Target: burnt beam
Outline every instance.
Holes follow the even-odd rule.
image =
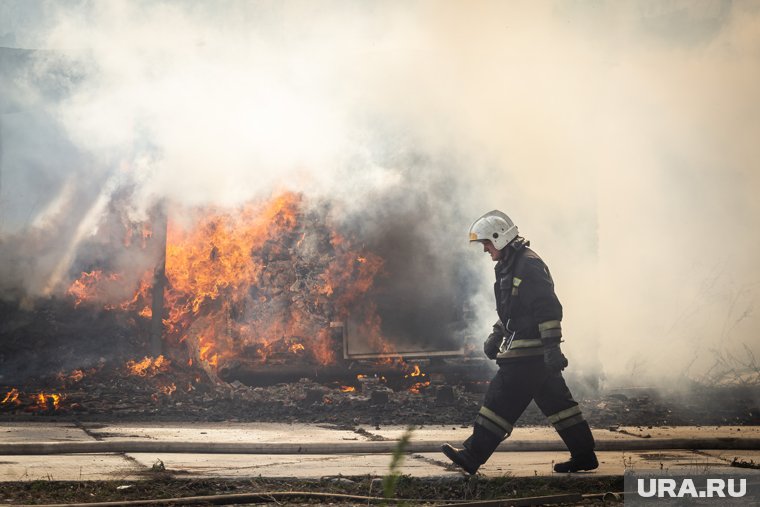
[[[153,241],[155,242],[157,251],[157,261],[154,271],[152,294],[152,314],[150,326],[150,340],[149,344],[151,356],[156,357],[164,353],[163,330],[163,318],[164,294],[166,283],[165,265],[166,261],[167,233],[167,214],[164,204],[159,204],[155,210],[153,224]]]

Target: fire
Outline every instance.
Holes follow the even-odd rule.
[[[137,289],[131,299],[123,302],[119,305],[121,309],[127,311],[136,309],[141,302],[151,301],[151,287],[153,279],[153,275],[151,271],[146,271],[141,278]],[[150,318],[152,315],[151,307],[147,304],[142,304],[143,307],[138,314],[143,317]]]
[[[124,276],[118,273],[111,273],[105,274],[100,270],[94,270],[90,272],[83,272],[79,278],[73,282],[65,293],[74,299],[74,306],[78,307],[83,303],[101,304],[107,310],[137,311],[138,308],[142,308],[137,314],[148,319],[152,316],[152,310],[148,303],[151,299],[151,288],[153,277],[152,271],[146,271],[139,280],[138,287],[132,294],[129,288],[125,288]]]
[[[413,371],[406,375],[405,374],[405,378],[411,377],[424,376],[425,376],[425,374],[421,372],[419,365],[415,364],[414,367]]]
[[[162,393],[168,396],[171,396],[177,389],[177,388],[174,382],[172,384],[164,386],[160,389]]]
[[[57,394],[53,393],[49,394],[45,394],[44,392],[39,392],[34,398],[35,404],[29,407],[28,410],[32,411],[39,410],[43,411],[54,410],[58,410],[61,400],[65,398],[65,395]]]
[[[355,392],[356,390],[357,389],[353,386],[341,386],[340,388],[341,392]]]
[[[351,320],[362,322],[364,338],[380,353],[392,353],[393,349],[384,339],[380,330],[380,318],[368,295],[383,267],[383,260],[371,252],[357,246],[351,236],[344,236],[332,227],[328,208],[308,207],[302,195],[286,191],[265,202],[248,204],[238,209],[205,208],[173,210],[167,225],[165,265],[166,284],[162,319],[165,339],[169,345],[185,344],[189,353],[188,363],[203,367],[211,376],[226,359],[239,357],[266,362],[290,354],[307,363],[327,365],[339,360],[341,344],[329,322]],[[154,271],[150,268],[138,280],[133,276],[96,270],[85,272],[67,290],[76,307],[86,302],[101,305],[108,310],[122,310],[144,319],[153,319],[153,297]],[[154,235],[149,223],[127,227],[126,248],[142,235],[143,250]],[[153,375],[161,366],[146,356],[142,361],[129,361],[126,366],[132,375]]]
[[[69,288],[66,293],[74,298],[74,303],[76,307],[85,302],[98,302],[110,299],[107,293],[110,286],[121,281],[120,275],[111,273],[105,276],[101,270],[94,270],[90,272],[83,272],[79,279],[75,280]]]
[[[18,405],[22,403],[19,399],[19,392],[17,388],[13,388],[8,392],[0,403],[1,404],[9,404],[14,403],[12,404]]]
[[[86,373],[84,369],[76,369],[71,371],[70,373],[60,372],[56,375],[56,379],[60,382],[62,387],[80,382],[87,374],[91,374],[95,373],[98,369],[97,367],[89,369]]]
[[[421,380],[412,385],[408,390],[412,393],[416,394],[420,394],[420,391],[430,385],[430,380]],[[421,371],[419,365],[415,364],[413,367],[413,371],[406,375],[405,374],[405,378],[414,378],[421,377],[419,378],[428,377],[425,373]]]
[[[125,364],[130,374],[143,377],[146,376],[154,376],[160,371],[165,371],[170,364],[169,360],[165,359],[163,355],[159,355],[156,359],[147,356],[142,360],[138,362],[130,360]]]
[[[180,222],[169,221],[166,257],[167,290],[165,295],[168,316],[164,321],[169,339],[177,343],[186,343],[194,357],[213,370],[225,359],[242,355],[263,362],[285,354],[298,354],[301,360],[326,365],[337,361],[339,345],[333,340],[329,325],[331,321],[344,319],[348,314],[366,316],[379,324],[373,307],[366,311],[359,307],[384,263],[374,254],[354,249],[350,240],[331,230],[308,214],[302,196],[292,193],[284,193],[263,204],[250,204],[238,210],[200,209],[191,220],[193,227],[182,227]]]
[[[420,394],[420,391],[430,385],[430,381],[425,381],[423,382],[418,382],[409,388],[409,392],[416,394]]]

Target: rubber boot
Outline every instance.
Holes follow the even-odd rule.
[[[593,470],[598,468],[598,461],[594,451],[595,444],[588,422],[584,421],[558,432],[564,442],[570,451],[571,455],[571,460],[555,464],[554,469],[555,472],[564,473]]]
[[[590,451],[590,453],[574,455],[571,455],[570,460],[564,462],[556,463],[554,466],[554,471],[560,473],[569,473],[583,471],[589,471],[598,468],[598,461],[594,451]]]
[[[465,449],[457,449],[447,443],[441,446],[441,451],[455,464],[471,475],[476,473],[480,465],[473,457],[469,450]]]

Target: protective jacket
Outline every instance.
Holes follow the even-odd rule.
[[[488,357],[495,356],[500,367],[485,394],[483,404],[475,420],[472,434],[464,443],[464,453],[473,471],[487,461],[501,442],[510,435],[520,416],[533,400],[553,425],[577,462],[590,463],[595,444],[591,431],[559,370],[553,369],[544,356],[544,352],[559,352],[557,345],[561,338],[562,307],[555,293],[553,280],[547,267],[538,255],[528,248],[528,242],[519,236],[506,246],[509,250],[506,258],[495,265],[496,282],[494,287],[499,319],[483,347]],[[493,354],[492,343],[502,342],[497,353]]]
[[[548,268],[541,258],[528,247],[530,243],[519,237],[507,248],[511,249],[505,261],[499,261],[495,267],[496,280],[494,289],[499,320],[494,327],[494,332],[501,333],[503,339],[497,355],[497,363],[543,358],[544,345],[551,345],[559,343],[561,336],[562,307],[554,291],[554,284]]]

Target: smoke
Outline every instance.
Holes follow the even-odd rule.
[[[565,351],[576,371],[600,371],[638,383],[669,373],[701,377],[721,353],[746,358],[745,346],[758,354],[756,300],[760,290],[757,173],[760,104],[755,95],[760,83],[760,14],[753,4],[713,1],[604,2],[326,2],[4,2],[0,11],[0,41],[15,48],[45,49],[21,56],[3,49],[2,161],[0,167],[0,282],[40,295],[67,268],[62,252],[77,251],[98,226],[97,213],[115,188],[134,187],[132,214],[144,218],[155,203],[235,205],[282,188],[341,203],[345,222],[366,233],[367,242],[383,251],[402,275],[387,292],[421,298],[425,281],[433,294],[460,286],[478,313],[471,332],[484,337],[495,318],[490,290],[491,262],[477,249],[463,246],[467,227],[474,218],[495,207],[508,213],[550,267],[564,308]]]

